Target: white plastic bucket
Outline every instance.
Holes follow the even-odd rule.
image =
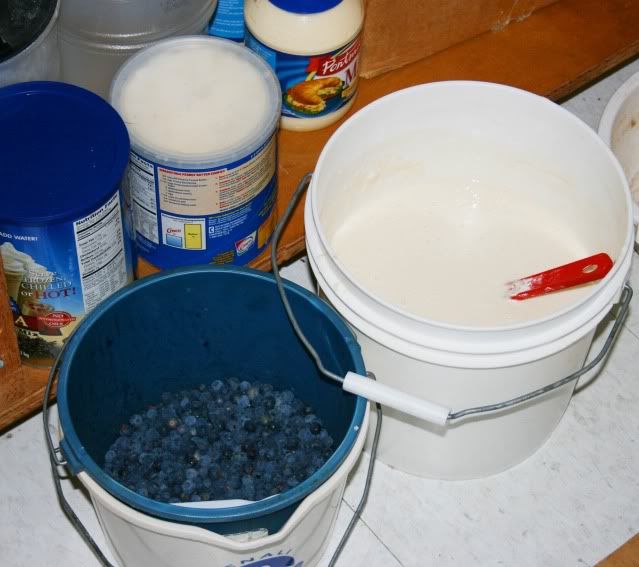
[[[118,564],[124,567],[136,567],[142,565],[157,567],[208,567],[218,566],[231,567],[281,567],[302,565],[309,567],[316,566],[325,551],[334,526],[348,475],[358,460],[366,438],[369,414],[368,408],[354,447],[340,466],[317,490],[304,499],[283,527],[274,534],[253,539],[247,534],[243,537],[225,537],[203,528],[161,520],[137,511],[119,501],[103,489],[84,471],[77,476],[89,493],[109,547]]]
[[[630,269],[633,237],[631,198],[624,174],[611,152],[594,132],[573,115],[544,98],[511,87],[477,82],[443,82],[416,86],[387,96],[360,110],[335,132],[320,155],[306,201],[305,226],[309,261],[325,296],[356,332],[367,368],[375,373],[378,381],[415,397],[430,400],[453,410],[501,402],[543,387],[582,368],[597,326],[619,299]],[[562,204],[580,230],[579,234],[594,251],[606,251],[616,261],[613,268],[584,299],[546,318],[515,325],[496,327],[473,327],[447,324],[413,316],[369,293],[334,256],[323,226],[323,215],[337,199],[337,193],[350,190],[339,181],[343,172],[363,162],[371,152],[390,140],[412,135],[424,139],[436,132],[469,137],[478,144],[491,143],[505,148],[529,167],[536,167],[580,189],[580,202]],[[552,433],[567,407],[574,388],[573,382],[544,396],[514,408],[439,426],[426,423],[386,408],[378,455],[382,461],[395,468],[421,476],[445,479],[466,479],[494,474],[515,465],[534,453]],[[473,170],[462,152],[453,159],[461,169]],[[516,168],[504,168],[504,187],[518,181],[509,177]]]
[[[639,223],[639,73],[635,73],[614,93],[605,108],[600,121],[598,132],[600,136],[611,149],[619,161],[627,177],[635,207],[635,221]]]

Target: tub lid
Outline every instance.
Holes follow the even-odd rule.
[[[3,174],[0,189],[0,223],[13,224],[45,224],[67,220],[74,220],[96,210],[118,189],[128,161],[129,139],[125,125],[115,110],[99,96],[79,87],[55,82],[32,82],[12,85],[0,89],[0,170]]]
[[[58,0],[8,0],[8,2],[0,2],[0,63],[11,58],[29,46],[43,33],[53,16]]]

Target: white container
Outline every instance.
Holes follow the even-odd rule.
[[[356,331],[367,368],[375,373],[379,382],[455,410],[501,402],[549,384],[582,368],[597,326],[619,298],[630,268],[633,241],[632,206],[627,184],[618,162],[596,134],[570,113],[546,99],[510,87],[476,82],[444,82],[417,86],[387,96],[362,109],[335,132],[321,153],[306,200],[305,219],[308,258],[323,292],[335,308]],[[513,167],[503,166],[503,187],[516,187],[521,181],[515,172],[538,171],[579,189],[580,202],[548,199],[549,212],[563,214],[589,248],[608,252],[616,263],[612,270],[586,297],[545,318],[502,327],[476,327],[448,324],[413,316],[367,291],[335,257],[323,224],[328,211],[340,215],[332,206],[350,196],[341,176],[382,146],[392,155],[392,140],[412,136],[435,144],[443,132],[481,145],[492,144],[517,158]],[[446,479],[476,478],[496,473],[517,464],[535,452],[552,433],[568,405],[575,382],[511,410],[478,416],[441,426],[428,424],[386,408],[378,455],[388,465],[419,476]],[[472,176],[474,163],[467,154],[451,155],[451,175],[463,170]]]
[[[635,73],[613,95],[605,108],[599,124],[599,135],[610,148],[619,160],[628,180],[634,203],[639,204],[639,73]]]
[[[110,99],[127,124],[132,146],[128,189],[133,207],[138,254],[152,265],[162,268],[209,263],[246,265],[265,249],[272,233],[276,192],[276,133],[279,120],[280,92],[276,77],[268,65],[248,48],[230,41],[206,36],[187,36],[163,41],[137,54],[124,65],[114,79]]]
[[[106,99],[113,76],[124,62],[137,51],[158,41],[169,37],[204,33],[216,5],[216,0],[173,0],[169,2],[156,0],[65,0],[62,4],[60,18],[60,42],[62,73],[62,80],[91,90]]]
[[[358,85],[358,65],[360,49],[359,35],[364,22],[364,9],[362,0],[246,0],[244,9],[247,32],[246,45],[264,58],[274,69],[279,79],[283,95],[281,125],[283,129],[300,131],[315,130],[328,126],[344,116],[354,102]]]
[[[303,565],[309,567],[316,566],[325,551],[334,526],[348,475],[356,463],[365,442],[368,427],[369,409],[367,409],[361,430],[352,449],[340,467],[316,490],[303,500],[284,526],[277,533],[256,539],[245,536],[225,537],[202,528],[157,519],[139,512],[116,499],[103,489],[84,471],[77,476],[90,495],[100,523],[112,553],[122,567],[137,567],[141,565],[152,565],[156,567],[229,567],[279,567]]]
[[[11,54],[5,59],[0,58],[0,87],[21,82],[36,81],[40,80],[57,81],[60,76],[60,57],[58,39],[58,16],[60,4],[59,2],[42,2],[40,8],[45,11],[40,18],[42,22],[41,29],[34,29],[35,36],[29,39],[28,43]]]

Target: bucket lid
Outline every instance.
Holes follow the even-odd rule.
[[[114,109],[100,97],[80,87],[54,82],[33,82],[16,84],[0,89],[0,170],[3,176],[1,197],[0,222],[10,224],[42,224],[81,217],[102,205],[118,188],[128,161],[129,141],[125,125]]]
[[[33,43],[45,30],[55,12],[57,0],[9,0],[0,4],[0,63],[10,59]]]

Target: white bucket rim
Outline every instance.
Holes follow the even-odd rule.
[[[598,131],[598,135],[608,147],[611,147],[612,141],[612,132],[615,120],[620,109],[630,94],[639,88],[639,71],[632,75],[620,86],[609,100],[605,107],[599,123]]]
[[[309,186],[310,210],[322,246],[328,251],[333,252],[323,230],[319,215],[317,184],[322,165],[336,138],[344,131],[368,114],[392,100],[412,91],[429,90],[462,86],[513,93],[534,100],[568,119],[591,138],[611,160],[624,189],[625,196],[628,228],[625,239],[613,267],[605,277],[595,285],[589,295],[546,317],[508,325],[478,326],[453,324],[418,316],[402,309],[369,291],[355,280],[341,262],[333,253],[331,259],[352,285],[370,299],[390,311],[418,323],[453,331],[493,334],[526,329],[541,325],[575,311],[605,289],[618,274],[625,258],[632,247],[633,205],[627,180],[622,168],[611,149],[594,131],[575,115],[545,97],[512,86],[489,82],[461,80],[459,81],[437,81],[413,86],[391,93],[372,102],[347,119],[331,136],[324,146],[319,157]],[[610,295],[617,294],[621,286]]]

